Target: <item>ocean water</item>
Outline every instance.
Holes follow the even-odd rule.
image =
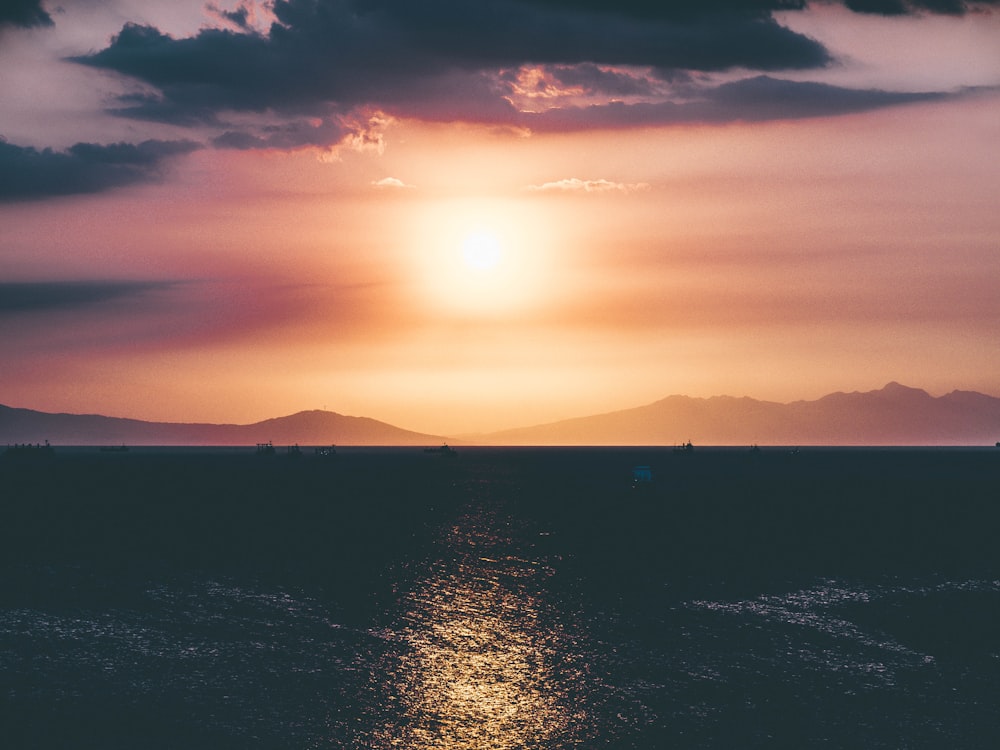
[[[452,458],[410,449],[342,449],[336,457],[253,456],[252,451],[134,449],[120,455],[68,448],[51,457],[0,458],[0,722],[4,748],[347,748],[508,749],[619,748],[995,748],[1000,740],[1000,451],[981,449],[763,449],[698,449],[688,456],[661,449],[467,449]],[[650,466],[653,481],[633,487],[632,467]]]

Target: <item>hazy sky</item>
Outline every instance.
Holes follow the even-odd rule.
[[[269,2],[178,0],[7,0],[0,16],[0,404],[171,421],[248,422],[317,407],[442,434],[507,428],[645,404],[671,394],[748,396],[779,401],[815,398],[833,390],[870,390],[895,380],[939,394],[956,388],[1000,393],[1000,2],[880,0],[797,2],[790,0],[276,0]]]

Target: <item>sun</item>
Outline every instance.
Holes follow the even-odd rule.
[[[500,241],[495,235],[487,231],[479,230],[470,233],[464,237],[461,244],[462,256],[465,263],[469,268],[479,271],[489,271],[497,267],[501,260],[502,252]]]
[[[403,225],[400,246],[406,250],[409,286],[421,308],[444,319],[499,319],[525,316],[550,302],[552,263],[552,234],[546,214],[521,200],[473,198],[458,198],[415,204],[411,221]]]

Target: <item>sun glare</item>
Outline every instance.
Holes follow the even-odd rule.
[[[495,235],[487,231],[475,231],[465,237],[462,243],[462,252],[465,263],[471,268],[481,271],[489,271],[496,267],[500,261],[502,253],[500,243]]]
[[[550,241],[551,232],[542,218],[521,204],[499,201],[466,199],[425,206],[412,227],[405,244],[409,247],[418,285],[415,291],[422,296],[430,309],[449,314],[495,317],[521,312],[543,301],[542,288],[551,256]]]

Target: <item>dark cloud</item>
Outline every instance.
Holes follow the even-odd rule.
[[[266,125],[254,130],[228,130],[213,139],[212,144],[217,147],[243,150],[254,149],[267,149],[292,150],[303,147],[337,143],[354,130],[345,126],[340,120],[334,118],[321,121],[298,121],[277,125]]]
[[[107,145],[79,143],[63,152],[16,146],[0,140],[0,201],[28,200],[53,196],[100,192],[112,188],[152,180],[159,176],[164,161],[170,157],[191,152],[201,146],[191,141],[162,141],[150,140],[137,144],[120,143]]]
[[[172,282],[114,281],[86,281],[48,282],[0,282],[0,315],[4,314],[58,310],[70,310],[87,307],[122,298],[128,298],[173,287]]]
[[[888,15],[903,15],[908,13],[906,3],[902,0],[845,0],[845,6],[855,12]]]
[[[200,106],[182,106],[158,94],[146,93],[130,93],[119,96],[118,100],[121,106],[109,108],[109,113],[128,118],[151,121],[184,127],[203,125],[221,125],[216,109],[208,105]]]
[[[127,23],[107,48],[76,61],[135,77],[158,89],[161,99],[125,102],[120,114],[175,123],[191,120],[210,121],[219,111],[271,111],[307,114],[333,106],[344,110],[363,105],[386,107],[412,100],[412,89],[433,87],[435,79],[456,74],[492,71],[529,64],[647,66],[665,70],[718,71],[738,67],[764,71],[822,66],[830,60],[822,45],[781,26],[764,13],[735,12],[677,18],[639,12],[642,4],[626,3],[620,10],[610,4],[585,9],[556,2],[434,0],[418,3],[389,0],[276,0],[272,9],[277,20],[266,34],[205,28],[195,36],[176,40],[152,27]]]
[[[307,145],[331,145],[351,132],[350,118],[358,112],[379,110],[401,117],[516,125],[524,118],[514,103],[521,96],[534,96],[521,88],[520,71],[536,67],[546,70],[552,84],[581,88],[580,96],[604,97],[585,118],[579,109],[544,116],[547,122],[600,120],[609,115],[651,117],[658,112],[674,123],[676,112],[705,112],[694,119],[716,121],[724,111],[732,119],[755,119],[768,109],[789,118],[889,105],[899,100],[882,92],[849,92],[834,88],[796,88],[787,103],[772,99],[782,84],[770,76],[740,88],[711,90],[691,103],[651,103],[607,103],[607,98],[654,97],[704,74],[736,70],[764,73],[821,68],[832,61],[821,43],[778,24],[772,12],[804,8],[802,0],[488,0],[273,0],[274,22],[267,31],[255,31],[245,2],[234,11],[215,11],[236,29],[205,28],[192,37],[176,39],[150,26],[126,24],[106,48],[76,61],[130,76],[154,87],[156,94],[123,97],[115,114],[183,126],[204,125],[216,128],[215,145],[233,148],[294,148]],[[849,8],[886,14],[916,12],[962,13],[978,4],[958,0],[844,0]],[[271,123],[288,119],[292,124],[272,131],[228,125],[232,113],[257,113]],[[826,104],[813,100],[813,94],[832,96]],[[319,118],[323,126],[300,124]],[[760,101],[738,96],[761,95]]]
[[[861,112],[889,106],[941,99],[944,95],[936,93],[901,93],[878,90],[854,90],[819,83],[790,81],[764,76],[757,76],[702,91],[700,98],[688,101],[627,104],[622,102],[584,107],[569,107],[526,116],[525,126],[541,131],[563,131],[668,124],[716,124],[739,121],[750,122],[799,119]]]
[[[927,12],[931,13],[960,15],[986,7],[1000,5],[1000,0],[840,0],[847,8],[860,12],[872,12],[894,14]],[[661,3],[650,3],[643,0],[624,0],[624,4],[640,9],[644,6],[653,6],[661,8],[667,13],[704,12],[710,10],[780,11],[785,10],[799,10],[816,3],[805,0],[669,0]],[[590,6],[600,6],[611,5],[615,0],[582,0],[583,4]],[[579,0],[542,0],[546,2],[574,4]]]
[[[876,89],[866,90],[849,89],[815,82],[796,82],[764,76],[760,76],[722,85],[709,93],[707,107],[716,111],[719,119],[769,120],[814,117],[862,112],[887,106],[933,100],[943,98],[939,93],[912,93],[890,92]],[[734,118],[733,113],[742,113],[742,117]]]
[[[7,26],[26,28],[53,25],[52,17],[43,9],[40,0],[1,0],[0,5],[0,29]]]
[[[206,9],[221,19],[234,25],[237,27],[246,31],[253,31],[252,21],[252,9],[246,5],[241,3],[236,10],[230,11],[220,8],[211,3],[207,3]]]
[[[906,15],[923,12],[947,15],[962,15],[980,8],[1000,5],[1000,0],[974,0],[970,3],[963,0],[844,0],[844,5],[851,10],[857,12],[891,16],[896,15]]]
[[[587,10],[591,11],[623,13],[639,18],[653,18],[670,19],[687,18],[724,13],[748,13],[763,14],[783,10],[800,10],[806,6],[805,0],[530,0],[530,4],[562,8],[568,10]]]
[[[287,106],[302,97],[294,78],[307,72],[306,68],[288,69],[288,55],[274,53],[266,39],[253,33],[243,33],[220,29],[204,29],[194,38],[175,39],[153,27],[130,23],[125,25],[109,47],[94,55],[74,59],[79,62],[120,72],[151,84],[162,93],[162,98],[142,101],[136,106],[136,113],[154,119],[156,104],[172,114],[165,120],[172,122],[182,121],[179,110],[189,111],[191,119],[204,119],[220,109],[261,110],[274,106]],[[127,107],[123,113],[133,114]],[[130,106],[134,99],[124,102]]]
[[[484,68],[546,63],[576,64],[582,62],[681,68],[699,70],[723,70],[738,66],[761,70],[813,67],[827,62],[827,53],[818,43],[780,26],[767,14],[739,12],[691,14],[685,17],[657,11],[637,13],[656,6],[648,4],[529,2],[522,0],[492,0],[476,3],[448,0],[415,3],[404,0],[369,0],[352,4],[362,13],[357,31],[370,28],[376,33],[367,41],[379,44],[385,36],[400,45],[405,55],[392,63],[421,60],[430,65]],[[299,12],[284,14],[284,9],[305,4],[294,0],[280,0],[274,4],[277,17],[295,22],[288,27],[320,29],[319,22],[309,21]],[[328,26],[324,36],[335,29]]]

